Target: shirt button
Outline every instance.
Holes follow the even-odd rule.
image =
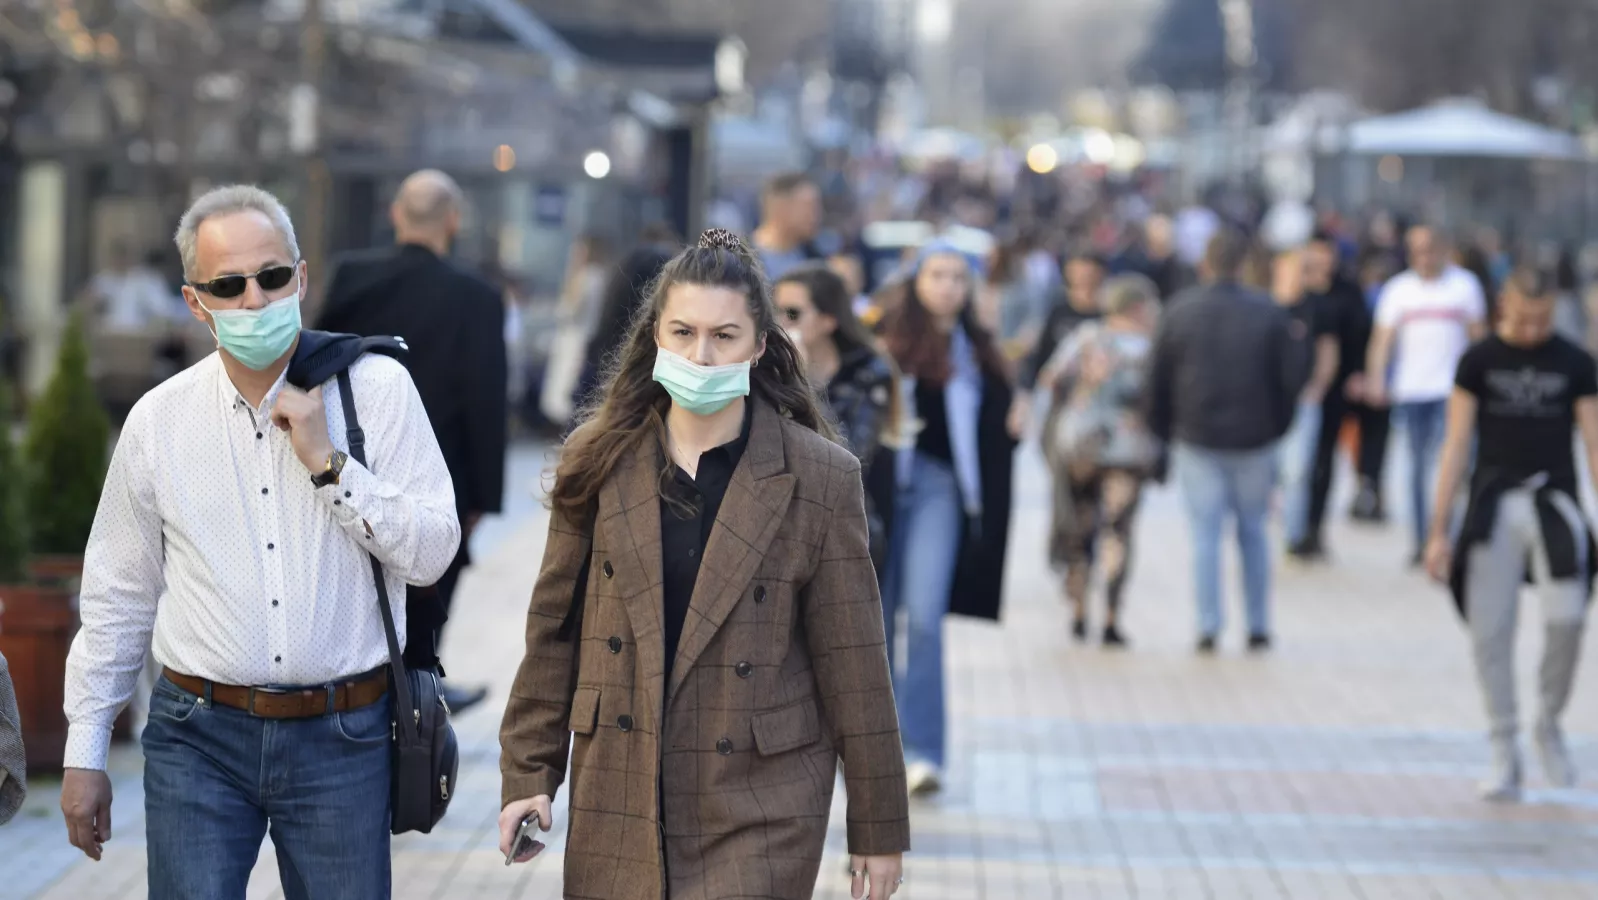
[[[351,496],[351,492],[347,491],[344,492],[344,497],[346,498],[350,498]]]
[[[275,544],[273,543],[268,543],[266,546],[268,550],[274,550],[275,548]]]
[[[721,755],[731,755],[733,751],[733,745],[730,739],[724,737],[717,742],[716,747],[717,752]]]
[[[279,663],[281,663],[281,656],[279,655],[280,656],[275,656],[274,661],[274,662]]]
[[[261,490],[261,494],[263,495],[267,495],[269,493],[269,489],[265,487],[264,486]]]
[[[342,501],[337,499],[333,502],[335,506],[340,506],[342,505]]]
[[[257,432],[255,436],[256,436],[257,439],[262,439],[265,435],[261,432]]]
[[[693,548],[689,548],[687,555],[691,558],[694,558],[697,554],[697,549]]]
[[[279,601],[275,599],[271,601],[271,606],[275,607],[279,606]]]
[[[620,654],[623,644],[621,639],[617,636],[613,636],[608,639],[607,645],[610,651],[614,654]]]
[[[735,672],[739,678],[747,678],[751,676],[753,671],[753,667],[748,661],[739,661],[735,667]]]
[[[634,725],[634,720],[630,715],[624,714],[618,717],[617,724],[618,729],[623,732],[630,732]]]
[[[602,573],[604,577],[608,579],[613,577],[614,571],[611,563],[607,559],[602,566]]]
[[[762,603],[766,600],[767,592],[765,586],[757,586],[754,592],[754,599],[756,603]]]

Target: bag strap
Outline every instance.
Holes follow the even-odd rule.
[[[391,672],[396,698],[395,721],[406,742],[414,744],[417,739],[417,718],[412,702],[409,677],[399,645],[381,562],[368,550],[388,647]],[[349,456],[362,465],[369,467],[365,458],[364,433],[359,425],[348,367],[337,373],[340,398],[346,424]],[[413,711],[413,716],[403,716],[403,711]]]

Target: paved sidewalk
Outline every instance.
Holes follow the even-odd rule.
[[[915,804],[914,844],[902,897],[912,900],[1012,900],[1016,898],[1359,898],[1363,900],[1598,897],[1598,792],[1534,789],[1526,804],[1495,808],[1474,799],[1474,782],[1486,760],[1480,708],[1461,630],[1446,595],[1403,569],[1404,531],[1333,529],[1334,565],[1277,573],[1277,650],[1268,656],[1245,656],[1235,615],[1221,654],[1208,660],[1193,655],[1188,543],[1174,492],[1157,490],[1145,501],[1127,624],[1135,649],[1119,655],[1069,643],[1066,616],[1042,560],[1047,494],[1034,450],[1023,452],[1006,616],[1002,627],[956,620],[948,626],[953,757],[945,795]],[[550,853],[530,866],[507,870],[496,850],[498,709],[519,658],[522,617],[542,548],[542,520],[534,512],[466,577],[446,658],[460,682],[492,681],[494,697],[458,720],[464,751],[460,794],[435,834],[395,840],[395,895],[402,898],[557,898],[562,837],[556,831]],[[102,864],[73,863],[48,784],[36,784],[29,814],[0,832],[0,898],[143,898],[143,852],[136,753],[118,757],[116,833]],[[1578,692],[1569,723],[1579,762],[1598,777],[1598,708],[1589,683]],[[818,898],[847,897],[839,808]],[[1540,633],[1530,609],[1523,624],[1522,691],[1529,697]],[[252,882],[251,897],[280,897],[269,847]],[[1598,655],[1589,651],[1582,680],[1598,680]]]

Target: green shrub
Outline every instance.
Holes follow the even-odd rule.
[[[74,315],[63,337],[55,375],[32,407],[24,449],[27,471],[27,515],[32,537],[32,549],[39,554],[83,555],[96,512],[108,463],[110,423],[96,393],[89,370],[89,349],[82,320]]]
[[[0,379],[0,584],[19,584],[27,581],[27,560],[29,549],[29,538],[24,506],[24,483],[17,448],[12,436],[13,411],[11,386]]]

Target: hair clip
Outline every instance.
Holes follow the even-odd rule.
[[[733,232],[720,228],[712,228],[704,231],[699,238],[698,247],[702,249],[722,249],[737,253],[745,252],[744,242]]]

